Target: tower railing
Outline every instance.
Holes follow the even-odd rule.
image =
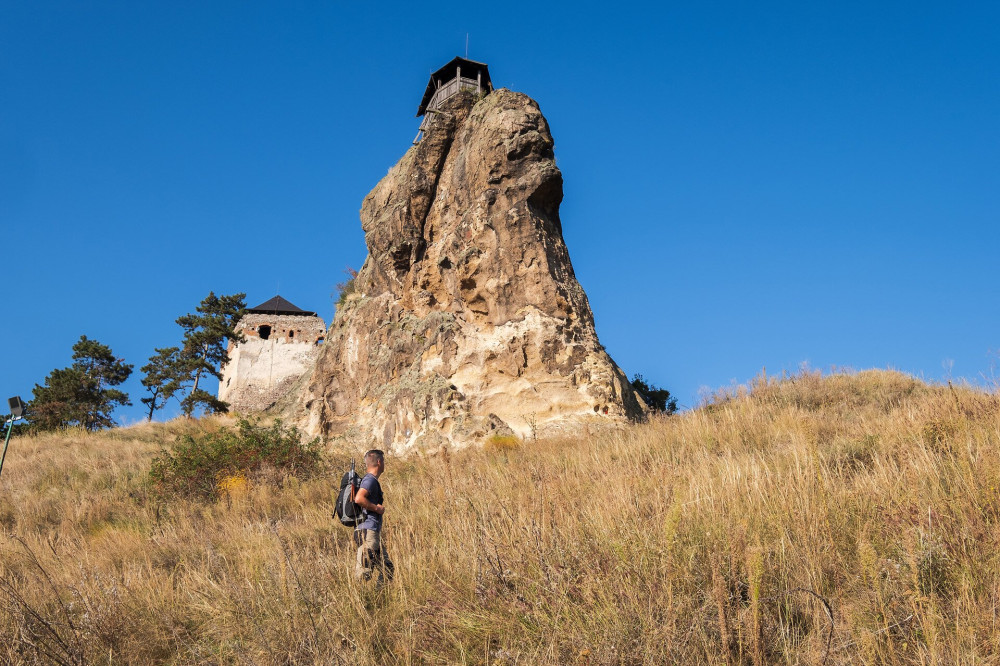
[[[481,94],[482,89],[480,80],[463,77],[456,77],[438,87],[431,99],[428,103],[416,137],[413,143],[418,143],[423,137],[430,125],[430,119],[433,110],[437,109],[443,102],[462,91],[466,90]]]
[[[482,92],[479,80],[462,77],[456,77],[439,87],[435,92],[427,106],[428,109],[433,109],[452,96],[463,90],[470,90],[477,93]]]

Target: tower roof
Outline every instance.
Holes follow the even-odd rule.
[[[461,78],[468,80],[473,84],[479,81],[483,90],[490,91],[492,85],[487,64],[469,60],[461,57],[456,57],[431,75],[419,106],[417,116],[422,116],[425,112],[439,86],[457,78],[459,69],[461,70]]]
[[[247,309],[247,312],[257,314],[289,315],[308,316],[317,316],[316,312],[304,311],[279,295],[276,296],[255,307]]]

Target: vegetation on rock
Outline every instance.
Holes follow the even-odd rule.
[[[335,305],[338,310],[344,306],[349,298],[356,290],[356,279],[359,273],[349,266],[343,271],[348,277],[348,279],[336,284],[337,299]]]

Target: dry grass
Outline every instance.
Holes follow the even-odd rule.
[[[487,439],[483,447],[486,452],[491,453],[515,453],[522,448],[522,440],[516,436],[512,435],[494,435]]]
[[[382,592],[353,582],[349,533],[330,519],[342,455],[327,478],[243,486],[215,504],[189,500],[161,503],[148,492],[144,474],[161,441],[188,429],[216,427],[211,421],[14,440],[0,487],[0,611],[0,663],[356,663],[820,664],[849,664],[974,664],[1000,662],[997,604],[1000,591],[1000,422],[997,396],[965,388],[933,387],[892,371],[821,377],[810,372],[778,382],[763,379],[690,413],[583,440],[545,441],[402,460],[390,457],[383,479],[387,502],[385,538],[398,577]]]

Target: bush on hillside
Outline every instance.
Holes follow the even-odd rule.
[[[269,428],[241,417],[235,428],[224,427],[216,431],[198,435],[184,435],[172,451],[163,451],[152,461],[149,476],[156,489],[162,494],[200,497],[206,499],[217,498],[225,489],[225,479],[236,478],[261,479],[264,471],[271,469],[307,478],[320,470],[319,438],[303,444],[301,435],[295,427],[287,428],[277,419]]]
[[[641,374],[635,374],[631,382],[632,388],[640,394],[645,402],[652,410],[664,413],[668,415],[676,413],[677,409],[677,402],[676,398],[672,397],[668,390],[657,387],[651,383],[647,383]]]

